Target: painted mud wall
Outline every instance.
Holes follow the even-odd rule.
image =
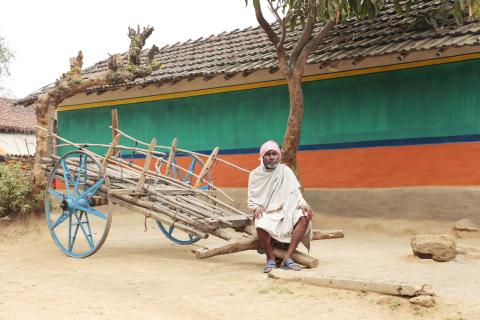
[[[480,59],[447,64],[303,83],[305,110],[299,159],[302,177],[306,187],[383,187],[443,185],[480,185],[480,95],[476,88],[480,79]],[[256,153],[260,144],[267,139],[282,140],[288,113],[288,93],[285,85],[192,97],[59,112],[58,125],[60,135],[77,142],[90,142],[107,143],[111,141],[110,112],[115,107],[119,113],[119,125],[122,130],[146,142],[155,136],[160,144],[169,145],[175,136],[179,142],[179,147],[199,151],[209,150],[219,145],[225,158],[251,169],[258,164]],[[246,186],[247,176],[217,165],[214,174],[216,184],[234,187]]]

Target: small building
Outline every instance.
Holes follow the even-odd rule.
[[[35,130],[36,120],[34,109],[32,107],[14,106],[14,100],[4,98],[0,98],[0,156],[32,156],[35,154],[36,146]]]

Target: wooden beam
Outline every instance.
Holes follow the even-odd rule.
[[[212,246],[208,248],[201,248],[194,251],[196,258],[201,259],[208,258],[214,256],[226,254],[234,253],[247,250],[253,250],[258,248],[259,244],[259,240],[255,237],[251,237],[244,240],[230,240],[225,244],[224,242],[220,245]]]
[[[117,109],[113,109],[111,110],[112,130],[112,140],[114,139],[117,134],[118,124],[118,114]]]
[[[168,176],[169,173],[171,168],[171,165],[174,159],[177,147],[177,140],[175,137],[172,142],[171,148],[167,162],[164,175],[167,176]]]
[[[219,151],[219,147],[215,147],[211,154],[205,163],[198,177],[194,186],[196,187],[194,188],[199,188],[203,180],[203,179],[210,169],[214,162],[217,155]]]
[[[147,157],[146,157],[143,169],[142,174],[141,174],[136,187],[136,192],[138,192],[142,191],[146,177],[146,175],[149,170],[152,158],[152,153],[154,150],[156,146],[157,142],[156,138],[153,138],[149,146],[148,151]]]
[[[118,114],[117,109],[113,109],[111,110],[112,126],[111,124],[112,130],[112,140],[114,139],[117,134],[118,124]],[[118,150],[116,149],[114,149],[114,154],[112,155],[116,156],[118,154]]]
[[[108,160],[113,156],[115,148],[118,144],[119,140],[121,136],[122,135],[118,134],[113,138],[112,143],[107,151],[107,152],[102,162],[101,169],[102,172],[100,173],[104,174],[108,164]]]

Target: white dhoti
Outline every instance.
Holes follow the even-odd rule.
[[[293,172],[286,165],[280,164],[272,171],[266,170],[262,165],[258,167],[251,173],[249,178],[248,201],[248,207],[253,210],[259,207],[267,209],[260,219],[255,220],[255,227],[266,230],[272,237],[278,241],[286,243],[290,243],[292,233],[295,226],[303,214],[301,207],[307,205],[300,191],[300,186]],[[308,249],[310,248],[311,226],[310,222],[308,229],[301,241]]]
[[[300,218],[304,216],[301,209],[295,210],[291,219],[284,219],[284,213],[280,211],[267,213],[264,213],[261,218],[255,220],[255,227],[260,228],[268,232],[275,240],[286,243],[291,243],[291,236],[295,225],[296,225]]]

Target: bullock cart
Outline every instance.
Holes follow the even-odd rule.
[[[158,146],[154,137],[149,144],[138,140],[114,127],[113,132],[114,138],[110,144],[98,144],[74,143],[51,132],[47,133],[49,137],[60,143],[54,147],[72,149],[60,156],[53,155],[47,158],[42,158],[42,167],[49,175],[45,199],[45,211],[48,228],[57,247],[65,254],[72,257],[87,257],[97,252],[106,241],[110,228],[114,209],[120,206],[143,215],[156,221],[160,230],[170,240],[181,245],[189,245],[212,235],[227,241],[219,245],[212,247],[195,246],[193,250],[197,258],[205,258],[218,255],[253,249],[260,250],[251,215],[236,208],[226,202],[231,198],[212,183],[211,169],[218,162],[234,167],[239,170],[247,171],[218,157],[219,148],[214,148],[210,155],[202,154],[178,148],[176,138],[169,147]],[[298,263],[308,267],[317,267],[318,261],[306,254],[296,251],[292,258]],[[322,239],[344,237],[340,231],[318,231],[314,233],[315,239]],[[144,155],[143,165],[135,164],[123,155],[127,152]],[[120,138],[136,142],[134,147],[129,147],[119,144]],[[280,259],[285,251],[280,247],[275,247],[274,252]],[[106,149],[104,156],[91,150],[100,148]]]

